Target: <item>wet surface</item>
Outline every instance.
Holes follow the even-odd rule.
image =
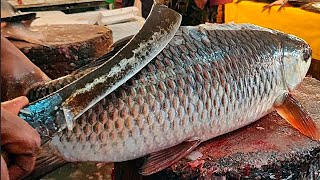
[[[49,174],[45,177],[41,179],[46,180],[57,180],[61,179],[68,180],[76,180],[74,179],[81,180],[110,180],[111,178],[112,171],[113,167],[112,163],[109,164],[105,163],[74,163],[72,164],[68,164]]]

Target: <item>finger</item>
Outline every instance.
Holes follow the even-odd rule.
[[[8,101],[1,103],[1,107],[2,107],[10,112],[12,112],[14,114],[18,114],[19,112],[24,106],[28,105],[29,102],[28,98],[24,96],[19,96],[21,97],[18,97],[9,101]]]
[[[9,173],[7,167],[7,165],[5,161],[1,155],[1,180],[9,180]]]
[[[3,108],[1,108],[1,144],[3,149],[9,153],[14,154],[31,154],[39,147],[41,143],[40,136],[35,129],[31,127],[28,123],[17,116],[9,112]]]
[[[10,155],[30,155],[35,153],[39,148],[36,143],[35,141],[26,140],[24,141],[15,141],[14,143],[8,144],[3,145],[2,148],[5,151]]]
[[[1,28],[5,27],[7,24],[6,22],[1,22]]]
[[[34,168],[36,160],[36,156],[34,155],[26,155],[22,156],[18,156],[14,158],[14,164],[9,167],[9,173],[10,179],[20,179],[24,177],[32,172]]]

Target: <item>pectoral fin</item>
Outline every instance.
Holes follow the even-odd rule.
[[[311,138],[311,139],[320,141],[320,131],[317,127],[315,123],[307,112],[304,108],[292,95],[288,94],[286,95],[285,95],[283,103],[280,105],[275,107],[279,115],[289,122],[293,127],[297,129],[303,134]]]
[[[143,175],[150,175],[154,173],[158,172],[170,166],[181,159],[186,156],[191,152],[200,144],[200,140],[194,140],[192,141],[186,141],[173,147],[166,149],[150,154],[150,155],[145,163],[141,168],[140,174]]]

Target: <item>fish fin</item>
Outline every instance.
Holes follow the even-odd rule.
[[[68,163],[68,162],[64,160],[64,159],[49,152],[42,149],[40,150],[39,150],[37,154],[37,158],[36,162],[35,167],[32,173],[23,178],[28,180],[28,179],[32,180],[35,179],[39,179],[43,177],[57,169]]]
[[[166,149],[153,153],[151,153],[147,159],[147,160],[143,165],[140,170],[140,174],[146,176],[146,175],[150,175],[160,171],[170,166],[181,159],[186,156],[190,153],[199,145],[201,141],[199,140],[192,140],[190,141],[186,141],[179,144],[170,148]]]
[[[282,104],[278,106],[274,106],[279,115],[291,124],[294,128],[298,129],[301,133],[311,138],[311,139],[320,141],[320,131],[317,127],[317,126],[313,120],[304,108],[299,102],[299,101],[295,99],[292,95],[289,94],[285,95],[284,100]]]

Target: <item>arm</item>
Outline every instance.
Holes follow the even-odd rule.
[[[11,99],[18,96],[25,95],[28,91],[32,85],[46,81],[51,79],[36,66],[16,47],[8,40],[1,36],[1,78],[2,82],[1,87],[2,92],[1,93],[2,99]]]

